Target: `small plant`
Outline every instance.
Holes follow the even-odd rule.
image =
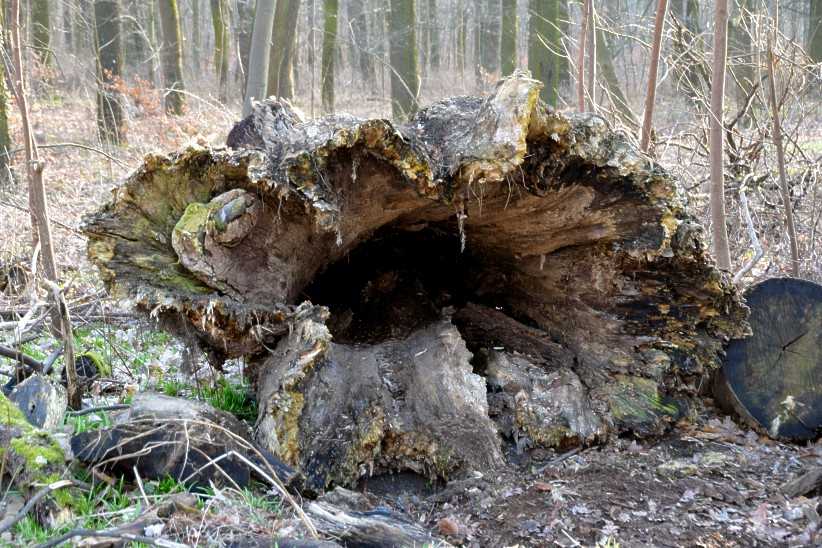
[[[106,428],[111,426],[111,420],[106,412],[101,411],[99,412],[87,415],[75,416],[66,416],[65,420],[65,424],[71,426],[74,434],[77,434],[101,428]]]
[[[25,545],[32,544],[39,544],[45,542],[50,535],[33,517],[29,515],[24,518],[15,525],[13,530],[17,538],[17,542]]]
[[[178,397],[187,392],[191,388],[185,383],[175,379],[163,379],[158,382],[157,386],[157,390],[168,396],[174,397]]]
[[[156,482],[156,486],[154,488],[154,494],[163,495],[177,493],[186,491],[185,486],[170,475],[166,475],[161,479]]]
[[[250,421],[254,421],[257,416],[257,404],[255,400],[249,397],[246,384],[235,384],[222,379],[212,388],[206,388],[202,390],[201,397],[214,407],[231,413],[243,420]]]

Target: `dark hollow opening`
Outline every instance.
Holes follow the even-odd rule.
[[[386,226],[316,277],[305,291],[305,297],[314,303],[328,306],[332,314],[327,324],[336,342],[344,344],[372,344],[387,340],[406,337],[412,332],[438,320],[479,297],[471,293],[471,278],[482,270],[482,265],[469,249],[461,250],[459,231],[455,223],[429,224],[418,231]]]

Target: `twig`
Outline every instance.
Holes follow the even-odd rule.
[[[576,447],[572,449],[553,459],[546,464],[536,470],[536,474],[541,474],[546,470],[551,467],[561,463],[571,457],[579,453],[583,449],[580,447]]]
[[[36,504],[43,498],[55,490],[74,485],[75,481],[68,479],[64,479],[52,483],[39,490],[35,495],[30,498],[27,502],[15,515],[0,522],[0,535],[10,529],[18,522],[24,518],[32,508]]]
[[[83,416],[99,412],[113,411],[129,409],[131,406],[127,404],[114,404],[103,406],[93,407],[75,411],[68,411],[65,415],[72,417],[76,417]]]
[[[44,364],[41,362],[17,350],[0,345],[0,356],[15,360],[24,366],[38,373],[42,373],[44,370]]]
[[[157,539],[128,532],[129,527],[134,527],[132,525],[122,527],[108,530],[74,529],[62,535],[37,546],[37,548],[49,548],[60,545],[70,539],[78,537],[99,537],[120,539],[168,548],[188,548],[186,545],[163,539]]]
[[[739,198],[740,206],[746,225],[751,244],[754,250],[754,256],[748,261],[743,266],[733,277],[733,283],[738,284],[746,273],[747,274],[763,256],[763,250],[758,238],[749,209],[747,197],[745,192],[747,180],[751,177],[750,173],[741,184],[739,190]]]

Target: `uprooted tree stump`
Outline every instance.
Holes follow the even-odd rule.
[[[462,469],[488,469],[502,462],[499,431],[523,444],[561,448],[600,441],[616,433],[653,434],[689,410],[707,373],[719,365],[724,340],[745,333],[747,312],[726,276],[715,269],[704,248],[701,229],[680,205],[674,181],[595,115],[555,115],[537,101],[539,84],[520,75],[502,81],[489,98],[459,97],[437,102],[403,126],[340,115],[303,122],[285,101],[266,100],[230,132],[227,149],[192,148],[169,156],[152,156],[114,192],[113,200],[85,223],[90,256],[115,294],[127,298],[180,335],[194,339],[216,360],[245,356],[260,399],[257,440],[305,474],[311,486],[352,485],[358,478],[384,470],[406,469],[444,478]]]

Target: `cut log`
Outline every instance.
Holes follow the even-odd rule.
[[[726,360],[714,383],[717,402],[728,410],[736,412],[752,426],[766,432],[773,437],[794,440],[808,440],[817,438],[822,432],[822,285],[807,281],[787,278],[767,280],[751,288],[745,295],[750,311],[750,322],[752,333],[749,337],[732,340],[728,346]]]
[[[780,488],[780,492],[789,498],[793,498],[801,496],[807,496],[822,489],[822,467],[814,467],[796,478],[784,484]]]
[[[512,356],[527,356],[528,366],[517,366],[517,375],[535,377],[529,400],[536,429],[571,423],[570,435],[536,437],[546,444],[588,443],[621,432],[656,434],[694,403],[697,387],[720,362],[725,341],[745,335],[747,311],[725,273],[717,271],[704,249],[701,229],[679,203],[675,182],[594,115],[556,115],[538,102],[539,83],[516,73],[486,98],[457,97],[433,104],[404,125],[339,115],[303,122],[285,101],[267,100],[231,132],[228,150],[193,148],[168,156],[152,156],[116,190],[112,202],[86,220],[90,256],[115,295],[128,298],[177,333],[224,357],[246,357],[261,403],[256,437],[318,485],[351,484],[361,475],[384,468],[406,468],[437,476],[497,466],[500,452],[478,374],[484,373],[474,357],[494,346]],[[549,404],[556,378],[577,407],[567,413]],[[567,415],[583,410],[592,415],[575,423]]]

